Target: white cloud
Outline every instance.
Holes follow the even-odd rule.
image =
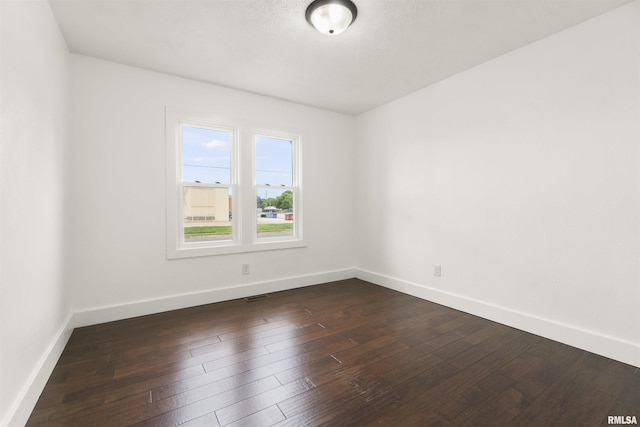
[[[205,149],[210,150],[224,150],[228,149],[229,146],[229,142],[225,141],[216,140],[212,140],[212,141],[202,143],[202,145]]]

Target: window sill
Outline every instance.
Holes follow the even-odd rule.
[[[306,241],[300,240],[272,241],[258,242],[251,244],[234,244],[232,241],[227,244],[218,244],[214,246],[193,245],[186,245],[172,250],[168,249],[167,256],[168,259],[176,259],[211,256],[245,253],[286,249],[307,247]]]

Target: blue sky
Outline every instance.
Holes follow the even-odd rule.
[[[256,137],[256,184],[261,185],[282,186],[280,185],[292,186],[292,145],[290,141],[260,136]]]
[[[231,132],[229,131],[201,128],[189,126],[182,126],[182,146],[183,182],[189,182],[216,183],[229,184],[231,180],[230,168],[231,164]],[[269,185],[276,188],[258,191],[260,197],[275,197],[283,192],[276,187],[292,185],[292,145],[290,141],[281,139],[262,136],[257,136],[255,141],[256,165],[256,184],[261,185]]]
[[[231,173],[230,169],[231,163],[231,132],[185,126],[182,126],[182,146],[183,182],[196,182],[229,184],[231,179]]]

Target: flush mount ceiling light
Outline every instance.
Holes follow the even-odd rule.
[[[357,13],[357,9],[354,3],[349,0],[314,0],[308,7],[306,11],[306,18],[309,23],[321,33],[329,35],[336,35],[342,33],[356,19]]]

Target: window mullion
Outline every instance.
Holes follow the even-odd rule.
[[[241,238],[241,244],[248,246],[252,244],[252,231],[255,220],[255,200],[252,200],[254,179],[253,174],[254,153],[251,142],[252,135],[250,131],[244,129],[239,132],[239,142],[238,146],[239,152],[238,160],[239,170],[239,178],[241,182],[240,190],[242,194],[241,202],[242,201]]]

